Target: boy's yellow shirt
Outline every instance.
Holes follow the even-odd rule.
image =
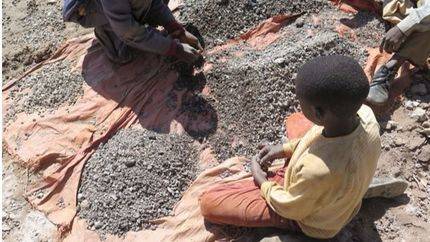
[[[261,193],[269,205],[275,212],[283,217],[297,221],[303,232],[310,237],[319,238],[332,238],[356,215],[360,208],[362,199],[374,175],[381,149],[381,144],[379,130],[379,125],[371,109],[364,104],[357,113],[361,121],[359,126],[351,134],[341,137],[327,138],[322,135],[323,126],[314,126],[299,140],[292,141],[284,145],[286,152],[293,153],[285,172],[284,188],[273,182],[264,182],[261,186]]]

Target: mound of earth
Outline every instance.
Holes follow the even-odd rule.
[[[54,110],[65,103],[72,105],[76,102],[77,98],[83,94],[83,86],[84,80],[81,74],[73,71],[71,71],[71,63],[67,61],[60,61],[45,66],[33,74],[29,75],[18,81],[10,92],[10,102],[14,103],[6,113],[6,122],[14,118],[18,113],[23,112],[28,113],[26,114],[36,113],[40,114],[48,110]]]
[[[364,62],[365,52],[357,47],[352,43],[339,37],[335,32],[320,32],[311,38],[301,37],[294,34],[286,36],[262,51],[257,51],[253,49],[243,50],[239,57],[233,57],[226,62],[216,64],[213,68],[205,77],[210,88],[211,94],[216,101],[216,108],[219,119],[217,133],[209,137],[208,142],[213,146],[220,162],[232,156],[243,155],[249,157],[255,154],[257,145],[262,142],[280,142],[284,134],[283,121],[288,115],[298,110],[298,102],[294,93],[294,79],[299,67],[313,57],[320,55],[340,54],[352,56]],[[221,57],[216,55],[214,59]],[[300,30],[296,29],[299,35]]]
[[[282,0],[284,1],[274,0],[237,0],[233,1],[227,0],[187,0],[180,13],[180,19],[186,23],[191,23],[199,29],[200,33],[204,36],[206,41],[209,46],[219,44],[227,39],[233,38],[245,32],[249,29],[255,26],[260,22],[278,14],[297,14],[305,12],[317,12],[328,5],[327,1],[316,0],[306,1]]]
[[[130,230],[150,229],[155,227],[150,221],[170,214],[174,205],[182,198],[182,193],[195,178],[197,170],[197,154],[193,147],[192,139],[182,135],[160,134],[139,128],[131,128],[122,130],[109,139],[107,143],[102,144],[87,162],[81,180],[78,196],[79,211],[78,216],[87,220],[90,229],[99,231],[103,233],[117,234],[121,235]]]

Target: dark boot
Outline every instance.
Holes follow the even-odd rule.
[[[383,64],[377,71],[374,76],[370,85],[370,88],[369,93],[366,101],[373,105],[385,105],[389,98],[390,84],[394,79],[397,73],[397,70],[393,70],[388,68],[384,65]]]

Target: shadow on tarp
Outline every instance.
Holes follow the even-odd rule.
[[[208,136],[216,131],[218,122],[218,116],[214,108],[201,93],[207,82],[203,72],[193,73],[193,68],[171,61],[165,64],[162,57],[146,53],[138,56],[133,62],[122,66],[115,65],[107,59],[99,45],[95,43],[84,58],[82,66],[82,74],[86,83],[96,92],[106,99],[116,101],[118,108],[129,107],[137,117],[137,122],[144,128],[159,133],[168,133],[172,132],[179,133],[185,132],[194,138],[199,140]],[[150,63],[144,58],[151,58]],[[178,68],[180,73],[175,72]]]

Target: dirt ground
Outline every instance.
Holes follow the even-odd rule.
[[[214,106],[218,113],[218,131],[212,135],[198,137],[199,141],[213,146],[219,161],[235,155],[251,156],[259,142],[279,142],[283,137],[282,118],[298,109],[293,86],[284,82],[284,78],[293,79],[298,67],[313,56],[321,54],[345,54],[353,56],[363,64],[366,58],[366,46],[377,46],[387,26],[377,17],[364,11],[354,16],[342,13],[329,5],[318,1],[312,4],[302,3],[289,6],[290,2],[270,4],[275,1],[187,1],[180,14],[182,19],[198,27],[210,47],[242,32],[274,13],[289,11],[297,13],[306,6],[309,11],[281,30],[291,34],[261,51],[249,50],[215,67],[203,79],[212,92]],[[398,102],[391,112],[380,116],[381,130],[384,150],[378,165],[377,176],[392,176],[406,179],[410,183],[405,195],[392,199],[366,199],[359,214],[342,232],[337,239],[341,241],[430,241],[430,200],[430,177],[429,173],[430,155],[430,104],[430,83],[419,76],[415,76],[413,84],[402,100]],[[89,31],[72,24],[63,24],[61,20],[61,1],[5,0],[3,4],[3,83],[19,75],[36,63],[47,58],[64,40]],[[31,209],[23,197],[28,185],[37,178],[15,164],[3,150],[3,237],[3,241],[55,241],[55,226],[46,219],[44,215]],[[46,103],[30,98],[36,94],[21,93],[19,99],[29,103],[28,107],[18,111],[36,112],[44,108],[53,108],[64,102],[73,103],[73,98],[79,95],[80,85],[76,84],[58,93],[47,92]],[[355,30],[357,42],[340,38],[335,31],[335,23],[341,21]],[[55,80],[49,81],[48,74],[41,77],[45,82],[39,85],[41,89],[55,90]],[[277,230],[275,236],[264,241],[291,241],[290,237]],[[23,83],[22,90],[32,89],[37,91],[30,78]],[[228,53],[222,52],[205,61],[209,62],[225,58]],[[190,103],[187,108],[201,109],[197,100]],[[222,16],[213,22],[208,20],[218,14]],[[66,88],[67,81],[66,77],[62,82]],[[126,227],[136,229],[132,223]],[[206,15],[201,14],[202,8],[206,10]],[[81,201],[86,195],[81,195]]]

